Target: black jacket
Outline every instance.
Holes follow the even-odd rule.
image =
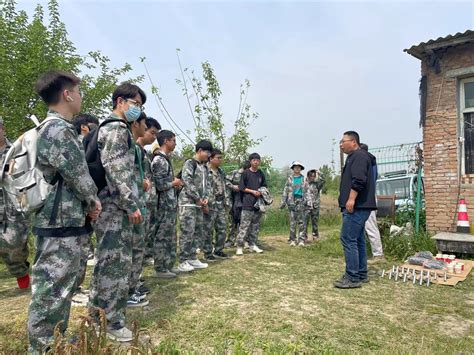
[[[338,202],[341,209],[345,208],[346,203],[349,197],[351,189],[352,189],[358,192],[355,203],[355,208],[375,210],[377,208],[375,194],[375,179],[372,164],[373,164],[372,159],[368,152],[361,149],[358,149],[348,155],[343,169],[340,186],[340,192]]]

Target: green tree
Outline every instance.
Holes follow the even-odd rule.
[[[46,107],[34,90],[34,84],[41,73],[51,69],[60,69],[74,73],[82,78],[81,89],[83,93],[83,111],[102,116],[107,113],[110,107],[111,94],[120,78],[131,70],[130,64],[125,64],[119,68],[109,68],[110,59],[97,51],[90,51],[87,56],[79,55],[73,43],[68,39],[68,35],[65,25],[60,20],[58,0],[50,0],[48,4],[47,17],[42,6],[37,5],[31,20],[25,11],[17,11],[15,0],[6,0],[2,5],[0,1],[0,115],[4,120],[7,132],[10,138],[16,137],[29,128],[33,127],[33,123],[29,120],[29,116],[33,114],[41,118],[45,117]],[[141,81],[141,76],[130,81]]]
[[[179,55],[180,50],[177,49],[178,62],[182,78],[175,81],[180,85],[189,107],[190,113],[195,125],[195,140],[208,139],[218,148],[224,152],[226,159],[226,164],[231,164],[236,167],[248,158],[249,150],[257,146],[262,142],[263,138],[253,138],[249,131],[250,125],[259,117],[258,113],[252,111],[251,106],[247,103],[247,99],[250,87],[250,81],[246,80],[240,86],[240,95],[237,116],[233,124],[233,129],[230,133],[226,131],[222,113],[220,106],[220,98],[222,94],[217,77],[210,63],[206,61],[201,64],[202,74],[200,75],[195,72],[182,67],[181,61]],[[272,158],[267,156],[262,158],[262,166],[267,167],[271,167]]]

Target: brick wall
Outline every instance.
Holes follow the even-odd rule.
[[[423,130],[425,190],[427,228],[430,232],[447,231],[454,231],[456,227],[456,214],[458,199],[458,193],[466,199],[470,221],[474,223],[474,184],[470,183],[469,177],[462,177],[463,181],[460,186],[458,177],[460,148],[458,144],[458,125],[459,115],[457,109],[457,102],[458,98],[457,87],[458,79],[446,77],[446,72],[450,70],[464,68],[474,65],[474,43],[462,46],[450,48],[441,56],[441,72],[436,74],[434,68],[428,67],[426,61],[422,61],[422,74],[427,76],[428,91],[427,96],[427,117],[425,126]]]

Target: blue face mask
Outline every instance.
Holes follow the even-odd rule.
[[[136,121],[139,117],[141,113],[141,109],[138,107],[133,105],[129,105],[128,111],[127,109],[124,113],[124,114],[128,122],[132,122]]]

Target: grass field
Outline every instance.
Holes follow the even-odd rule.
[[[265,236],[261,238],[265,251],[263,255],[249,255],[211,264],[208,269],[179,276],[175,281],[161,281],[151,278],[152,266],[145,269],[146,284],[154,291],[149,295],[150,305],[144,309],[127,311],[129,322],[137,320],[144,334],[149,334],[150,349],[166,354],[183,352],[204,353],[320,353],[378,352],[389,353],[468,353],[474,350],[474,281],[472,276],[456,287],[438,286],[422,287],[381,279],[376,274],[379,268],[370,268],[371,282],[360,289],[342,290],[333,288],[332,282],[343,273],[344,266],[337,226],[322,226],[322,241],[303,248],[290,248],[287,243],[287,235]],[[2,265],[0,275],[0,353],[10,354],[27,350],[26,322],[29,293],[16,289],[15,280],[8,275]],[[73,308],[70,327],[73,334],[79,326],[79,315],[87,313],[84,307]],[[383,267],[390,267],[394,261],[388,261]]]

